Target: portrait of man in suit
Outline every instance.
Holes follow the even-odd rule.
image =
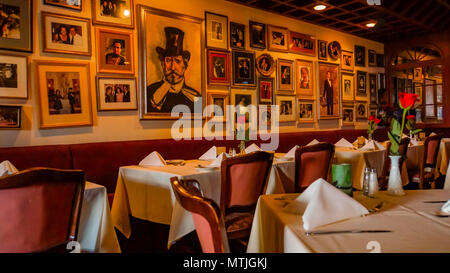
[[[322,97],[325,99],[321,99],[325,101],[326,101],[327,113],[327,115],[333,115],[333,81],[331,77],[331,71],[327,71],[326,74],[326,78],[324,81],[324,87]]]
[[[176,27],[165,27],[164,29],[166,40],[166,48],[156,47],[156,50],[163,74],[163,78],[159,81],[151,84],[147,86],[147,112],[153,112],[170,113],[175,105],[185,105],[189,107],[192,113],[194,112],[194,102],[197,97],[201,97],[201,93],[189,86],[186,81],[185,74],[192,54],[188,51],[183,49],[184,32]]]

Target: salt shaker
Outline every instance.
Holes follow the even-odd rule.
[[[367,196],[369,195],[369,191],[370,175],[370,168],[366,167],[364,172],[363,187],[363,194]]]
[[[374,196],[378,191],[378,179],[377,175],[376,170],[375,168],[372,168],[370,172],[369,192],[368,196],[370,197],[374,197]]]

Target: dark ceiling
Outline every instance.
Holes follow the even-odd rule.
[[[248,6],[273,12],[288,17],[338,30],[344,32],[372,40],[383,42],[399,39],[403,37],[422,35],[432,32],[439,32],[450,31],[450,0],[381,0],[381,5],[369,5],[367,0],[281,0],[229,0],[227,1],[243,4]],[[320,11],[315,11],[313,7],[319,4],[323,4],[328,7],[324,10]],[[367,28],[365,24],[372,21],[378,24],[373,28]],[[369,0],[369,2],[378,2],[375,0]]]

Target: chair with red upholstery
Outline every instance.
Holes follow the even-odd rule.
[[[259,196],[264,194],[272,165],[274,154],[261,151],[257,151],[247,154],[241,155],[223,160],[221,164],[221,190],[220,209],[225,221],[225,226],[229,240],[239,239],[240,240],[244,239],[243,243],[246,244],[246,240],[249,237],[254,213]]]
[[[320,178],[327,180],[330,170],[335,151],[335,145],[328,143],[322,142],[317,144],[309,146],[304,146],[297,149],[295,153],[295,192],[302,192],[311,184],[316,180]]]
[[[228,239],[226,236],[225,226],[218,205],[213,200],[203,197],[198,182],[194,180],[181,181],[176,177],[172,177],[170,180],[176,198],[183,208],[191,212],[196,230],[203,253],[229,253]]]
[[[80,170],[68,170],[45,168],[31,168],[19,172],[15,174],[0,178],[0,252],[55,252],[64,251],[69,241],[76,241],[85,183],[85,173]]]
[[[390,153],[391,143],[392,142],[388,141],[386,146],[385,159],[381,176],[381,178],[379,178],[379,185],[380,189],[386,189],[387,187],[387,181],[390,173],[389,169],[390,171],[391,162],[389,157]],[[399,161],[399,167],[401,171],[403,166],[405,162],[406,157],[410,141],[410,138],[406,137],[401,139],[399,146],[399,154],[401,157]]]
[[[412,182],[417,183],[419,188],[421,189],[425,188],[429,188],[434,185],[434,170],[436,167],[437,156],[439,151],[439,148],[443,135],[439,134],[439,135],[430,136],[425,139],[424,146],[424,152],[423,157],[420,163],[419,169],[412,171],[411,178],[412,176]]]

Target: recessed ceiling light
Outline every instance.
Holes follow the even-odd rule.
[[[371,23],[367,23],[366,26],[370,28],[374,27],[376,24],[377,23],[372,22]]]
[[[324,5],[316,5],[315,7],[314,5],[314,10],[317,10],[318,11],[326,9],[326,6]]]

